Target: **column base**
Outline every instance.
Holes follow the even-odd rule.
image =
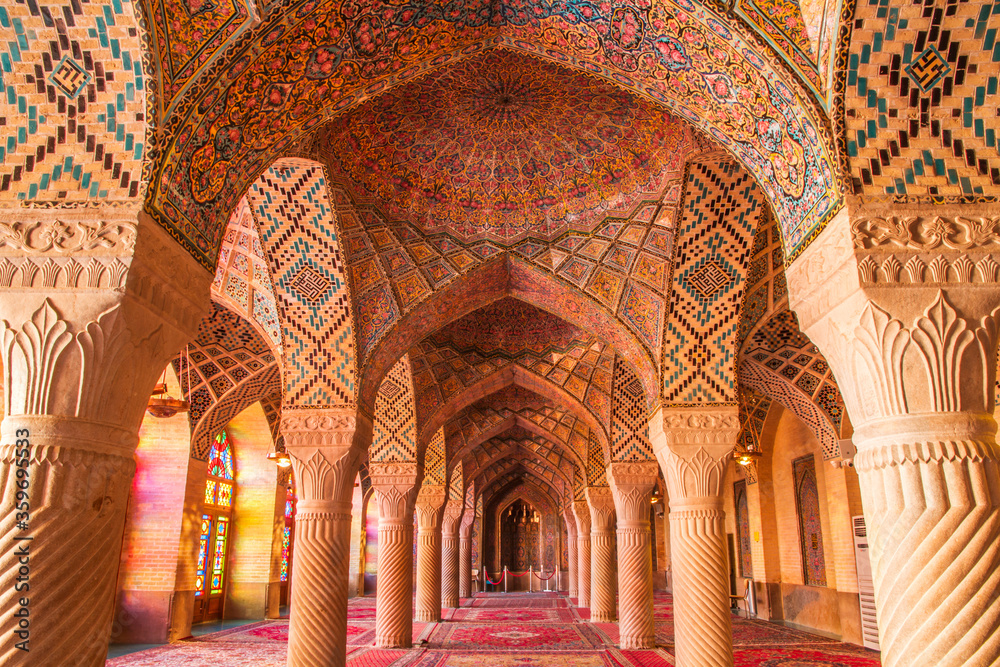
[[[417,622],[427,623],[440,622],[442,617],[440,612],[436,615],[421,610],[417,610],[415,613],[414,620]]]
[[[591,608],[590,622],[595,623],[609,623],[616,622],[617,619],[616,614],[607,614],[600,612],[596,612]]]

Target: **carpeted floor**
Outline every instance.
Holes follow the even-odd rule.
[[[672,598],[660,593],[654,597],[657,649],[625,652],[617,648],[618,624],[590,624],[588,611],[569,606],[568,598],[551,593],[483,594],[463,601],[461,609],[443,610],[443,622],[435,624],[414,623],[414,649],[374,649],[375,599],[353,598],[348,607],[348,667],[668,667],[674,664]],[[284,667],[286,659],[288,619],[253,623],[108,660],[108,667]],[[762,621],[733,617],[735,667],[879,667],[879,654],[820,636]]]

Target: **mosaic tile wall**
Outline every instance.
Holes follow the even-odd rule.
[[[652,7],[591,7],[585,16],[569,5],[539,1],[530,3],[531,22],[511,21],[522,13],[499,3],[490,8],[491,24],[485,26],[475,4],[450,13],[431,3],[418,13],[388,12],[381,1],[364,7],[346,25],[338,3],[313,3],[306,7],[297,0],[256,27],[202,77],[214,85],[194,86],[176,108],[172,132],[159,164],[152,205],[164,222],[209,264],[214,260],[218,234],[215,212],[232,210],[253,176],[295,142],[312,132],[323,120],[430,68],[461,60],[490,46],[499,45],[586,70],[673,110],[729,146],[753,171],[773,198],[792,251],[799,249],[839,206],[834,160],[824,122],[811,94],[781,66],[761,58],[756,38],[747,39],[746,29],[709,6],[698,7],[684,0],[659,3]],[[406,36],[409,58],[396,58],[397,40]],[[313,113],[302,113],[318,97],[328,102]],[[747,128],[743,118],[764,118],[764,126]]]
[[[7,200],[79,203],[88,200],[136,200],[144,194],[142,171],[145,144],[147,80],[142,61],[143,54],[134,5],[130,0],[97,0],[40,6],[35,2],[5,2],[0,8],[0,29],[7,38],[0,43],[0,125],[3,129],[0,147],[0,193]]]
[[[369,449],[369,460],[373,463],[404,462],[417,462],[416,424],[414,412],[413,390],[410,367],[408,356],[403,356],[390,371],[380,386],[373,416],[373,429],[372,442]]]
[[[794,489],[799,522],[799,537],[803,568],[803,584],[813,586],[826,586],[826,571],[823,540],[820,511],[821,503],[817,484],[814,455],[810,455],[793,461]]]
[[[690,163],[677,229],[677,245],[672,278],[673,292],[663,340],[662,390],[664,404],[732,403],[736,401],[735,374],[739,312],[744,291],[753,235],[766,204],[751,175],[735,163],[721,160]]]
[[[1000,178],[1000,158],[997,141],[1000,117],[995,113],[1000,45],[996,38],[996,17],[1000,12],[1000,2],[907,3],[891,4],[874,0],[856,0],[848,49],[839,55],[838,66],[846,69],[836,91],[845,109],[840,129],[849,161],[854,191],[867,197],[927,201],[995,201]]]
[[[649,415],[641,384],[632,371],[620,358],[616,358],[613,380],[613,396],[610,461],[638,461],[655,460],[648,436],[648,425]]]
[[[606,475],[607,462],[600,444],[592,434],[588,444],[588,454],[586,464],[586,468],[587,486],[608,486],[608,481]]]
[[[441,427],[435,433],[424,452],[423,467],[423,477],[422,486],[445,486],[447,482],[445,462],[445,446],[444,431]]]
[[[264,256],[257,229],[247,198],[243,198],[230,219],[222,243],[212,291],[233,310],[258,327],[264,337],[279,355],[281,348],[281,323],[278,315],[273,286],[267,262]]]
[[[274,164],[252,186],[247,196],[258,225],[259,235],[274,283],[284,339],[285,405],[352,405],[355,401],[355,347],[349,291],[338,239],[337,222],[328,193],[322,166],[308,161],[287,159]]]
[[[492,438],[473,450],[467,459],[470,465],[468,478],[472,479],[488,470],[492,465],[503,465],[507,459],[514,461],[532,460],[545,466],[558,474],[566,485],[571,484],[577,467],[569,457],[564,454],[559,446],[538,436],[508,432],[500,436]]]

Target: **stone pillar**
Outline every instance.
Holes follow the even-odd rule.
[[[563,517],[567,528],[568,576],[569,580],[568,587],[568,597],[575,599],[579,597],[578,580],[577,531],[575,517],[570,506],[563,509]]]
[[[650,423],[651,442],[659,460],[668,487],[671,555],[672,563],[676,660],[681,667],[710,665],[722,667],[733,664],[728,558],[722,485],[739,431],[739,416],[737,406],[663,408],[657,412]]]
[[[593,486],[585,490],[591,514],[591,538],[590,622],[612,622],[616,620],[616,578],[617,573],[613,567],[614,555],[615,507],[611,489],[606,486]]]
[[[349,594],[349,574],[350,534],[353,487],[361,457],[371,439],[372,425],[369,419],[350,408],[306,408],[284,407],[280,424],[286,450],[292,461],[297,494],[295,537],[293,554],[288,656],[288,667],[341,667],[346,664],[347,599]]]
[[[652,492],[657,478],[656,463],[649,462],[613,462],[608,467],[607,477],[611,486],[617,517],[620,648],[625,649],[655,648],[655,635],[653,619],[653,609],[651,533],[649,519]]]
[[[136,206],[67,209],[0,210],[0,228],[4,239],[0,251],[0,330],[6,415],[0,428],[0,476],[3,480],[0,533],[6,537],[0,559],[0,664],[103,666],[111,628],[126,509],[141,421],[152,387],[168,362],[195,334],[209,303],[211,275]],[[21,609],[30,614],[30,630],[23,628]]]
[[[472,541],[471,537],[473,524],[475,519],[475,507],[466,505],[460,528],[459,563],[459,598],[472,598]]]
[[[441,520],[447,494],[447,487],[442,485],[422,486],[417,498],[416,507],[418,527],[416,601],[415,619],[420,622],[439,622],[441,618]]]
[[[591,557],[590,548],[591,542],[590,531],[590,510],[587,501],[574,501],[573,510],[577,524],[577,552],[578,564],[577,569],[578,607],[590,607],[590,591]]]
[[[854,428],[853,442],[870,548],[883,664],[889,667],[929,664],[945,667],[1000,663],[1000,470],[994,406],[1000,268],[997,261],[998,207],[946,205],[928,207],[852,202],[850,219],[845,211],[836,217],[788,269],[789,299],[804,332],[819,346],[836,375]]]
[[[413,507],[419,484],[418,463],[371,463],[370,475],[374,496],[379,512],[378,537],[378,592],[376,598],[376,627],[375,646],[383,648],[408,648],[412,646],[413,598]]]
[[[442,542],[441,559],[442,563],[441,578],[441,596],[443,608],[456,608],[460,606],[459,593],[459,529],[464,511],[463,499],[449,499],[445,507],[444,515],[442,523]]]

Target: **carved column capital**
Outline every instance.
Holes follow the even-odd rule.
[[[441,529],[441,521],[447,495],[447,487],[440,485],[433,485],[429,486],[423,485],[418,493],[415,506],[419,531]]]
[[[400,524],[405,528],[408,523],[412,523],[412,513],[414,501],[419,487],[420,475],[419,465],[415,463],[393,462],[395,463],[370,463],[369,468],[370,479],[379,511],[379,525]]]
[[[371,422],[353,410],[343,408],[303,409],[302,408],[284,408],[280,423],[281,434],[284,436],[285,450],[290,456],[297,484],[299,514],[312,508],[314,503],[322,502],[350,503],[354,480],[361,462],[360,448],[354,446],[354,442],[365,438],[364,432],[366,428],[370,434]],[[314,505],[317,511],[321,511],[321,504]]]
[[[576,520],[578,536],[589,535],[591,528],[591,519],[590,508],[588,502],[584,500],[573,501],[573,514]]]
[[[645,525],[648,531],[650,498],[658,476],[657,463],[650,461],[642,462],[612,462],[606,469],[615,504],[619,529],[632,525]]]
[[[592,533],[612,531],[615,526],[615,508],[613,495],[610,487],[604,486],[588,487],[585,493],[589,505],[591,520],[591,527]]]

